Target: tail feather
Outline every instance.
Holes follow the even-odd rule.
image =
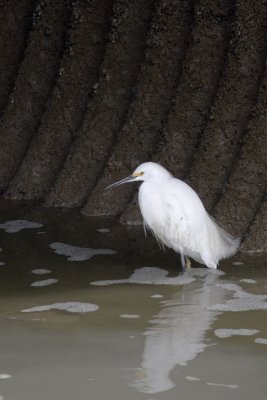
[[[212,250],[213,254],[217,260],[224,259],[232,256],[238,251],[240,244],[240,238],[234,237],[223,229],[223,228],[211,215],[207,214],[208,219],[207,221],[208,225],[208,229],[210,233],[210,237],[212,242]]]

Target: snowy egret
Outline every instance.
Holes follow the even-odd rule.
[[[108,186],[107,189],[129,182],[143,181],[140,186],[138,199],[140,208],[144,222],[144,227],[149,229],[154,235],[160,244],[180,253],[183,271],[190,266],[190,261],[189,257],[200,263],[204,264],[209,268],[216,269],[220,260],[232,256],[237,252],[240,242],[239,238],[234,238],[229,234],[207,213],[202,202],[196,192],[186,183],[176,178],[164,168],[158,164],[151,162],[146,162],[137,167],[131,175]]]

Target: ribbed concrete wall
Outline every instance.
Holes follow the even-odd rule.
[[[139,223],[140,217],[136,203],[136,188],[132,185],[110,192],[103,192],[103,188],[113,181],[129,174],[138,164],[151,159],[167,167],[178,177],[185,180],[197,190],[210,212],[232,232],[244,238],[244,250],[267,250],[266,222],[267,74],[266,54],[267,50],[267,4],[265,0],[107,0],[41,0],[0,0],[0,187],[2,196],[13,199],[37,200],[47,206],[79,207],[85,215],[110,215],[124,223]]]

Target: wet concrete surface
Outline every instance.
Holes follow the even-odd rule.
[[[78,210],[70,212],[26,208],[2,203],[0,218],[0,289],[1,297],[0,322],[0,398],[8,400],[88,399],[173,400],[179,397],[186,399],[232,399],[251,398],[258,400],[265,398],[267,387],[265,373],[267,350],[267,324],[266,320],[267,302],[267,283],[266,256],[241,253],[220,265],[220,270],[212,271],[195,265],[187,275],[181,275],[176,257],[171,253],[158,251],[155,240],[144,240],[142,231],[130,232],[107,221],[89,219],[79,214]]]

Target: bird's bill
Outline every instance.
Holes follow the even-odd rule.
[[[111,188],[119,186],[125,183],[127,183],[132,182],[136,180],[137,176],[131,175],[127,177],[110,185],[105,188],[105,190],[111,189]]]

